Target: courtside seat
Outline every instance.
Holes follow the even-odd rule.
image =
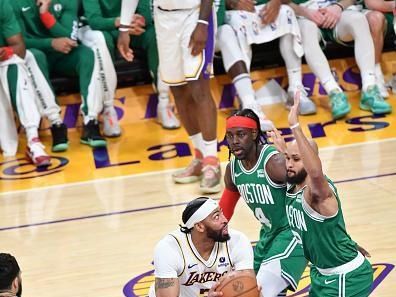
[[[118,55],[116,59],[115,64],[118,80],[118,87],[122,87],[146,84],[151,83],[151,79],[147,65],[144,51],[138,48],[134,50],[135,58],[133,62],[127,62]],[[282,66],[284,63],[278,48],[278,41],[274,41],[266,44],[258,45],[253,46],[252,70],[265,69]],[[76,78],[57,76],[52,75],[51,80],[55,90],[58,95],[74,93],[78,92],[78,81]],[[353,57],[354,54],[353,47],[344,47],[334,43],[328,43],[325,53],[329,60],[338,58]],[[386,36],[384,51],[391,51],[395,50],[395,34]],[[220,55],[216,55],[214,61],[214,66],[215,74],[225,74]]]

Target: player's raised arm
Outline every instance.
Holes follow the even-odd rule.
[[[118,40],[117,47],[121,54],[123,58],[129,61],[133,61],[133,52],[130,46],[130,42],[129,29],[131,25],[134,14],[139,0],[122,0],[120,23]]]
[[[296,140],[302,161],[305,169],[309,177],[309,189],[313,200],[324,200],[333,196],[332,192],[330,188],[322,170],[322,164],[318,154],[317,147],[315,143],[308,140],[305,136],[300,126],[298,117],[299,107],[300,98],[298,92],[294,99],[294,104],[291,109],[289,115],[288,119],[290,127]]]

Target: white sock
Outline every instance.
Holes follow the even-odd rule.
[[[255,93],[252,84],[250,76],[248,73],[243,73],[233,78],[233,83],[236,89],[242,104],[243,109],[244,108],[255,103]]]
[[[195,134],[190,136],[189,137],[192,143],[194,148],[198,150],[203,154],[204,154],[205,147],[204,142],[201,131],[200,133]]]
[[[341,92],[342,92],[342,90],[333,77],[331,77],[322,84],[327,94],[330,94],[331,91],[337,90]]]
[[[376,85],[376,77],[374,72],[367,72],[363,73],[362,71],[361,75],[362,79],[362,90],[365,91],[366,91],[368,87],[375,85]]]
[[[157,74],[158,79],[157,83],[158,101],[159,106],[164,107],[168,106],[169,102],[169,95],[170,89],[169,85],[165,84],[162,80],[160,76],[159,69],[158,72],[158,76]]]
[[[30,127],[25,127],[26,135],[28,142],[28,144],[29,146],[34,138],[38,138],[38,127],[32,126]]]
[[[384,81],[384,76],[382,70],[381,65],[382,64],[378,63],[376,64],[375,65],[375,74],[376,78],[378,81],[383,83]]]
[[[215,139],[211,141],[207,141],[203,140],[204,145],[204,149],[203,154],[204,158],[207,157],[211,156],[212,157],[217,157],[217,139]]]
[[[288,78],[289,82],[289,86],[288,90],[295,90],[298,86],[302,86],[302,75],[301,66],[300,68],[288,69],[287,70]]]
[[[48,119],[51,123],[51,125],[57,125],[62,124],[62,120],[59,114],[55,114],[55,115],[48,117]]]

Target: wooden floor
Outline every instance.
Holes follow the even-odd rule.
[[[190,159],[186,133],[182,129],[164,132],[152,118],[154,109],[150,85],[118,90],[116,104],[123,130],[123,137],[109,141],[107,150],[92,150],[79,144],[80,131],[76,120],[78,105],[73,100],[73,96],[66,98],[71,100],[61,113],[68,125],[71,145],[69,152],[52,155],[52,166],[43,171],[37,170],[24,159],[23,144],[14,160],[0,158],[0,251],[15,254],[23,271],[23,296],[58,297],[129,297],[144,296],[152,281],[152,256],[155,243],[168,232],[176,228],[181,221],[181,214],[187,202],[199,195],[197,185],[174,185],[170,175],[175,169],[186,165]],[[304,66],[304,84],[309,83],[319,109],[317,115],[300,118],[304,131],[318,142],[325,171],[339,189],[348,230],[354,240],[372,253],[371,263],[375,269],[375,285],[371,296],[392,297],[396,296],[396,273],[393,268],[396,263],[396,126],[396,95],[389,99],[395,112],[385,116],[375,116],[359,110],[359,83],[353,62],[349,59],[331,62],[339,71],[341,86],[348,91],[353,109],[348,118],[333,122],[326,106],[326,97],[320,94],[320,86]],[[212,82],[212,91],[218,105],[218,140],[224,137],[224,120],[233,104],[229,78],[219,75]],[[229,226],[244,232],[252,242],[257,241],[259,226],[242,200]],[[285,69],[274,69],[264,72],[252,72],[255,88],[258,93],[270,78],[274,78],[285,88]],[[265,112],[285,134],[289,132],[287,128],[287,113],[282,104],[264,107]],[[308,270],[300,282],[298,292],[288,296],[305,297],[309,281]],[[396,53],[386,55],[393,59],[386,65],[393,74],[396,67]],[[222,145],[219,155],[225,167],[228,156],[228,149]],[[41,135],[48,148],[50,141],[48,133],[42,131]]]
[[[169,172],[158,172],[126,177],[19,192],[0,196],[1,205],[0,212],[1,223],[0,232],[1,251],[11,251],[18,258],[23,271],[24,296],[56,297],[81,296],[93,296],[106,297],[123,296],[124,285],[127,297],[144,294],[151,278],[139,280],[139,276],[152,270],[152,251],[155,244],[162,236],[177,226],[185,203],[196,196],[196,185],[173,185]],[[394,186],[396,182],[396,139],[321,149],[321,154],[326,172],[335,181],[340,193],[349,232],[355,240],[371,252],[373,264],[378,264],[376,274],[379,284],[371,296],[394,297],[396,290],[396,275],[394,271],[385,276],[396,262],[396,240],[394,235],[396,227],[396,190]],[[242,201],[237,210],[237,214],[231,222],[231,227],[244,231],[253,242],[258,237],[258,226]],[[301,289],[308,284],[306,279],[299,284]],[[307,296],[302,293],[292,296]]]

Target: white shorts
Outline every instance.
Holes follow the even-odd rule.
[[[200,7],[193,9],[165,11],[155,6],[154,11],[154,18],[159,55],[160,71],[161,79],[167,84],[173,86],[181,85],[194,80],[198,80],[202,74],[205,79],[209,79],[213,72],[213,59],[216,28],[217,27],[215,14],[211,14],[208,27],[208,37],[205,49],[197,56],[192,56],[189,44],[191,35],[195,28],[199,17]]]

